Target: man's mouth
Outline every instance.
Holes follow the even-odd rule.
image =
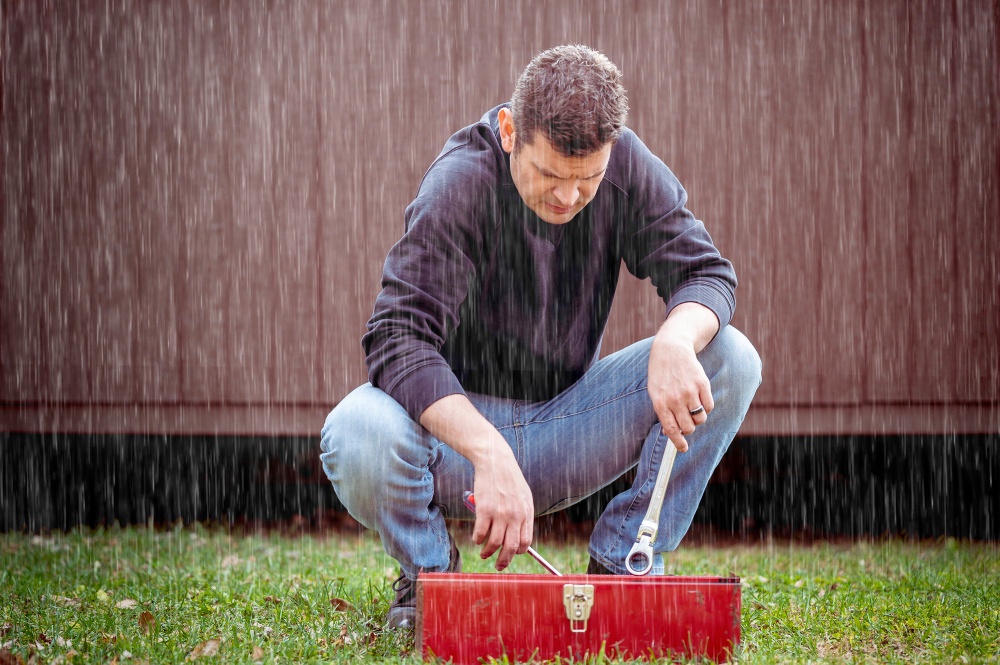
[[[557,214],[561,215],[568,214],[572,209],[572,207],[562,207],[554,205],[548,202],[547,205],[551,211]]]

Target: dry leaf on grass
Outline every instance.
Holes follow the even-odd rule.
[[[264,650],[258,646],[254,646],[252,652],[252,659],[254,663],[262,662],[265,655]]]
[[[138,624],[140,629],[144,635],[148,636],[156,626],[156,620],[153,614],[148,611],[144,611],[139,615]]]
[[[19,655],[13,653],[7,649],[0,649],[0,665],[24,665],[24,662]]]
[[[135,599],[126,598],[116,603],[116,607],[120,609],[131,609],[136,607],[139,603]]]
[[[78,608],[83,604],[80,598],[72,598],[60,596],[53,596],[52,599],[55,602],[59,604],[67,607]]]
[[[355,608],[351,603],[341,598],[335,597],[330,599],[330,601],[334,611],[342,612],[353,611]]]
[[[281,604],[281,600],[282,599],[269,595],[264,598],[264,602],[268,602],[278,605],[276,604]]]
[[[221,645],[221,638],[216,638],[204,642],[195,647],[187,656],[187,660],[191,660],[202,657],[211,657],[217,655],[218,652]]]

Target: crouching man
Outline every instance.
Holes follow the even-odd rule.
[[[444,518],[469,516],[462,493],[473,488],[477,505],[473,539],[501,571],[532,543],[533,517],[567,508],[637,467],[634,485],[610,501],[592,530],[588,573],[626,574],[625,560],[638,531],[666,445],[678,450],[653,549],[658,553],[674,550],[687,531],[711,475],[738,430],[761,379],[760,359],[749,341],[731,325],[736,279],[731,263],[720,256],[703,224],[686,207],[686,193],[672,173],[625,125],[628,104],[620,70],[603,55],[583,46],[560,46],[539,54],[521,74],[510,102],[497,107],[451,137],[428,170],[405,214],[405,233],[385,260],[382,287],[362,341],[371,381],[348,395],[329,415],[322,430],[322,462],[341,502],[360,523],[378,532],[386,551],[401,567],[389,616],[390,627],[413,627],[415,614],[415,580],[422,571],[460,571],[459,555]],[[599,360],[599,350],[623,261],[633,276],[650,280],[665,304],[666,316],[656,335]]]

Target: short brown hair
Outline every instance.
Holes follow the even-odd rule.
[[[622,73],[604,54],[582,45],[565,45],[555,47],[538,54],[523,71],[515,87],[511,102],[511,110],[518,139],[513,147],[517,151],[522,141],[526,144],[533,143],[535,132],[541,131],[557,151],[568,157],[589,155],[619,138],[624,128],[628,109],[627,93],[621,82]]]

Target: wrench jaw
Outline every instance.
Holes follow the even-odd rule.
[[[646,576],[652,568],[654,555],[652,544],[655,532],[646,528],[642,528],[636,541],[633,545],[626,559],[626,568],[629,573],[634,576]]]

